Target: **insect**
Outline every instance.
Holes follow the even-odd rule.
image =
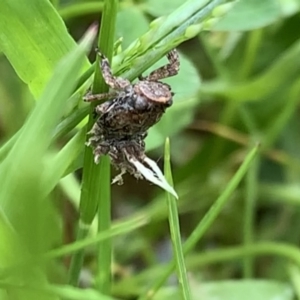
[[[172,105],[174,95],[169,85],[160,81],[161,79],[176,75],[178,73],[180,64],[177,51],[174,49],[167,54],[169,63],[153,71],[146,77],[140,76],[137,83],[131,84],[129,80],[119,77],[113,75],[108,59],[98,50],[96,50],[101,59],[100,66],[104,80],[108,86],[112,89],[109,93],[95,94],[88,93],[83,100],[90,102],[95,100],[108,99],[109,100],[95,107],[95,113],[99,116],[89,133],[90,137],[86,145],[93,147],[94,159],[97,164],[102,155],[109,155],[112,163],[116,168],[122,171],[113,181],[122,184],[122,175],[127,172],[133,175],[137,178],[147,177],[147,172],[146,163],[151,169],[153,174],[158,178],[163,176],[160,171],[155,162],[148,158],[145,154],[145,139],[149,128],[158,122],[168,107]]]

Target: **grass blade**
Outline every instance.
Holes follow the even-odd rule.
[[[238,170],[228,184],[223,192],[216,201],[200,222],[191,235],[184,244],[183,249],[185,253],[189,252],[196,244],[204,234],[210,227],[217,217],[244,176],[248,170],[253,160],[257,154],[258,148],[257,144],[247,155],[244,161]],[[153,287],[148,290],[146,294],[141,295],[140,300],[149,299],[154,295],[170,275],[176,266],[174,261],[168,265],[159,279],[154,283]]]
[[[174,196],[173,197],[170,193],[166,193],[166,198],[168,206],[169,212],[169,223],[172,241],[174,254],[175,254],[175,259],[178,275],[179,282],[184,300],[191,300],[191,294],[187,276],[186,268],[184,260],[184,254],[183,254],[181,238],[180,231],[179,219],[178,215],[177,202]],[[167,137],[165,144],[164,170],[164,172],[167,180],[172,187],[173,185],[172,174],[170,160],[170,143]]]
[[[16,257],[23,260],[29,257],[34,257],[49,247],[50,228],[45,224],[49,219],[49,212],[52,207],[50,201],[46,201],[43,192],[44,179],[48,171],[44,164],[44,160],[51,142],[51,135],[63,112],[66,104],[66,100],[75,86],[85,59],[85,51],[91,44],[96,32],[91,30],[81,44],[59,63],[41,98],[33,109],[16,140],[14,145],[0,167],[0,179],[2,183],[0,194],[1,210],[9,222],[14,233],[20,242],[18,246],[12,242],[3,244],[7,252],[14,253],[22,248],[22,253],[10,259],[4,255],[0,259],[7,259],[7,263],[16,263]],[[14,299],[55,299],[55,297],[50,298],[42,295],[38,292],[32,291],[27,287],[32,284],[43,285],[48,281],[41,267],[34,264],[27,267],[25,272],[21,267],[16,269],[10,277],[11,281],[24,284],[23,291],[19,289],[9,288],[9,294]],[[1,240],[5,240],[5,235],[2,234]],[[46,235],[49,241],[44,240]]]
[[[84,155],[83,175],[82,184],[82,192],[80,202],[80,209],[81,219],[78,231],[77,241],[83,238],[87,235],[90,226],[98,210],[99,232],[109,229],[111,221],[110,191],[110,162],[108,157],[101,157],[99,166],[94,163],[94,156],[90,147],[86,147]],[[113,43],[118,1],[112,1],[106,0],[104,3],[103,13],[101,17],[101,24],[98,45],[99,49],[105,54],[107,58],[111,60],[113,51]],[[97,281],[100,291],[105,294],[109,294],[110,290],[111,272],[111,241],[108,239],[99,244],[99,248],[98,265],[102,267],[98,271]],[[83,261],[83,250],[76,253],[72,259],[69,275],[69,282],[74,285],[78,283],[79,274]],[[95,74],[93,88],[93,93],[99,93],[106,92],[108,89],[100,73],[99,65],[97,56],[95,67]],[[91,105],[88,126],[89,131],[95,121],[94,116],[94,105]]]

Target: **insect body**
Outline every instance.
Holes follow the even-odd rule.
[[[100,65],[105,82],[110,86],[113,91],[109,93],[101,94],[87,94],[84,99],[88,101],[98,100],[107,98],[111,100],[96,106],[95,111],[99,116],[94,125],[89,133],[91,136],[88,143],[93,149],[95,157],[95,162],[98,163],[100,156],[108,154],[113,164],[123,173],[128,172],[138,177],[142,177],[140,172],[136,168],[134,161],[145,162],[145,145],[144,140],[147,134],[147,130],[159,121],[166,109],[172,105],[172,98],[173,94],[169,85],[158,80],[176,75],[179,69],[179,58],[176,50],[173,50],[166,55],[170,63],[152,72],[146,77],[140,76],[138,83],[132,84],[126,79],[113,76],[111,70],[108,60],[104,55],[98,52],[101,59]],[[121,181],[121,175],[116,179]]]

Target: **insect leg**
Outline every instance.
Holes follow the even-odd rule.
[[[126,79],[124,79],[120,77],[113,76],[110,64],[108,60],[99,50],[100,49],[96,49],[96,51],[100,58],[101,58],[100,63],[100,69],[101,67],[103,77],[107,85],[114,89],[121,90],[130,85],[130,81]]]
[[[90,93],[86,94],[83,98],[84,101],[89,102],[95,101],[98,100],[111,99],[116,97],[117,93],[113,92],[110,92],[108,93],[94,94]]]
[[[157,81],[161,79],[173,76],[177,74],[179,70],[180,64],[178,52],[174,49],[167,54],[167,56],[169,63],[153,71],[146,77],[144,79],[151,81]]]

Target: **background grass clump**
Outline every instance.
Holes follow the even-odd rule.
[[[300,81],[300,1],[248,0],[151,0],[119,1],[11,0],[0,2],[0,230],[0,299],[106,299],[220,299],[224,300],[239,299],[300,299],[300,124],[299,119]],[[138,181],[127,175],[123,186],[109,184],[116,171],[110,168],[109,158],[104,157],[98,166],[94,164],[91,149],[85,146],[86,133],[93,123],[93,106],[83,102],[82,97],[91,85],[94,92],[107,92],[93,49],[96,45],[112,62],[114,73],[132,80],[167,62],[164,54],[176,47],[180,54],[181,68],[178,75],[166,80],[175,92],[174,103],[157,125],[150,129],[147,139],[147,155],[156,161],[179,196],[179,200],[146,181]]]

